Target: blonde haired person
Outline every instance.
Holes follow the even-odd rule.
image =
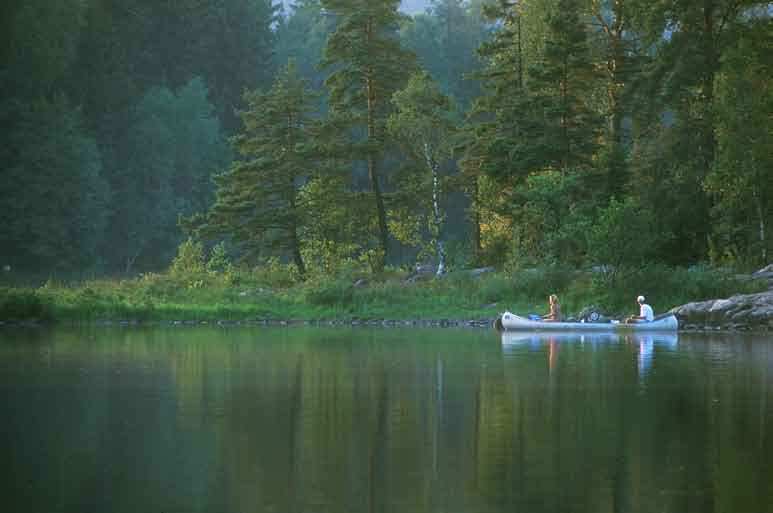
[[[551,294],[549,297],[550,313],[542,317],[542,321],[555,322],[559,322],[563,320],[560,303],[556,294]]]

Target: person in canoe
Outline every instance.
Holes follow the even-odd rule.
[[[637,298],[637,303],[640,307],[640,312],[638,316],[632,316],[628,317],[625,321],[627,323],[649,322],[654,320],[654,312],[651,306],[645,303],[645,297],[640,294]]]
[[[551,294],[549,297],[549,302],[550,310],[549,314],[542,317],[542,321],[555,322],[559,322],[563,320],[560,304],[558,298],[556,294]]]

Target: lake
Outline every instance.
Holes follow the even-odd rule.
[[[438,329],[226,328],[176,328],[0,329],[0,499],[8,512],[558,512],[773,512],[773,341],[769,335],[691,334],[669,335],[501,335],[489,330]]]

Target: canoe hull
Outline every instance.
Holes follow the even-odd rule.
[[[560,322],[533,321],[509,312],[504,312],[496,322],[496,326],[502,330],[511,331],[584,331],[608,332],[678,331],[678,319],[673,315],[664,316],[652,321],[629,324]]]

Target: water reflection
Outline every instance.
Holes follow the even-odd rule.
[[[567,332],[544,333],[526,332],[503,332],[501,335],[502,349],[506,359],[520,356],[525,347],[530,351],[541,351],[547,348],[548,367],[551,373],[556,369],[562,346],[575,344],[585,349],[589,347],[590,351],[610,350],[609,346],[615,344],[624,344],[637,354],[637,366],[639,378],[644,378],[651,369],[656,346],[664,351],[674,351],[678,343],[678,335],[674,333],[636,333],[619,335],[612,333],[589,333]]]
[[[0,495],[10,499],[13,511],[368,511],[399,512],[732,511],[771,511],[773,472],[773,350],[766,340],[664,335],[565,334],[497,336],[488,332],[441,330],[183,330],[70,331],[4,336],[0,345],[0,452],[7,455]]]

